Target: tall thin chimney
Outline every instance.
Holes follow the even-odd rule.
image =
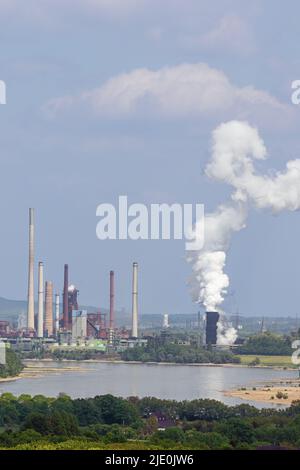
[[[64,267],[64,281],[63,300],[63,326],[67,331],[69,327],[68,316],[68,309],[69,311],[68,304],[68,264],[65,264]]]
[[[47,336],[49,337],[53,335],[53,283],[50,281],[46,281],[45,286],[45,331],[47,332]]]
[[[27,315],[27,325],[28,329],[34,329],[34,209],[30,207],[29,212],[29,254],[28,277],[28,294]]]
[[[133,268],[132,289],[132,337],[137,339],[138,335],[138,265],[135,261],[133,264]]]
[[[39,338],[42,338],[44,335],[44,330],[43,332],[44,326],[43,324],[44,320],[44,272],[43,274],[44,269],[43,262],[39,262],[38,269],[38,329],[37,327],[38,332],[37,333]]]
[[[59,325],[60,307],[60,301],[59,294],[56,294],[55,297],[55,333],[58,334],[59,330]]]
[[[115,296],[114,289],[114,271],[110,271],[110,309],[109,326],[110,330],[114,330],[115,325],[114,324],[114,294]]]

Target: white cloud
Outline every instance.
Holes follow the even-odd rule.
[[[222,71],[210,67],[204,63],[198,63],[165,67],[155,71],[144,68],[136,70],[113,77],[97,88],[83,92],[76,96],[66,96],[54,99],[47,103],[46,110],[51,115],[55,115],[63,111],[74,109],[84,109],[100,117],[107,118],[127,118],[139,116],[145,116],[169,118],[186,118],[204,116],[216,116],[220,119],[229,116],[243,118],[256,118],[262,116],[266,119],[271,118],[273,122],[278,118],[289,114],[289,107],[282,104],[267,92],[255,88],[251,86],[239,87],[235,86]]]
[[[249,54],[255,50],[255,43],[253,34],[248,24],[239,16],[235,14],[230,14],[221,18],[216,26],[208,32],[201,34],[189,34],[182,36],[180,42],[184,45],[191,48],[200,49],[211,51],[234,52],[234,53]]]

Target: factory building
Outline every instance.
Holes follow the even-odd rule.
[[[88,313],[87,316],[87,337],[92,338],[101,338],[102,336],[106,336],[106,315],[107,314],[98,312],[99,313]]]
[[[87,311],[85,310],[73,310],[72,313],[72,339],[73,341],[77,341],[79,339],[85,339],[87,335]]]
[[[72,321],[72,314],[73,310],[78,310],[78,295],[79,291],[74,285],[70,285],[68,288],[68,306],[69,318],[69,322]]]
[[[3,321],[5,320],[1,321],[0,322],[0,336],[2,337],[6,336],[10,334],[10,325],[8,321]]]

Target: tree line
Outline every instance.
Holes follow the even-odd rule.
[[[42,395],[33,396],[23,395],[16,397],[6,392],[0,398],[0,449],[87,449],[92,448],[137,449],[255,449],[267,445],[282,446],[293,449],[300,448],[300,402],[295,402],[286,410],[266,409],[259,409],[247,404],[228,406],[215,400],[201,399],[186,401],[163,400],[151,397],[140,398],[131,397],[127,399],[106,395],[83,399],[73,399],[63,394],[55,398],[48,398]]]
[[[0,364],[0,378],[4,378],[13,377],[19,375],[21,371],[22,371],[24,367],[20,358],[18,354],[17,354],[12,350],[8,348],[7,348],[5,352],[5,364]]]
[[[240,363],[240,358],[228,351],[216,350],[210,350],[194,345],[182,345],[168,342],[162,343],[153,340],[148,342],[147,346],[136,346],[133,348],[129,348],[121,353],[121,358],[126,361],[157,362],[193,363],[212,363],[216,364],[233,363]]]

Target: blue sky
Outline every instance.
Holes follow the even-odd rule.
[[[229,196],[229,187],[208,180],[202,172],[210,156],[211,131],[222,122],[233,119],[245,119],[257,127],[268,149],[269,158],[261,164],[263,169],[282,170],[286,161],[300,156],[299,128],[300,116],[298,107],[291,104],[291,82],[300,78],[300,62],[298,42],[299,4],[291,0],[284,9],[279,1],[254,1],[246,8],[241,1],[164,0],[44,0],[0,0],[0,78],[7,84],[7,105],[0,107],[1,177],[1,195],[0,296],[22,299],[26,297],[27,271],[27,229],[28,207],[36,207],[36,261],[44,260],[46,278],[52,280],[57,290],[62,291],[63,263],[69,262],[71,281],[79,287],[81,303],[108,306],[109,269],[116,270],[116,306],[131,309],[131,262],[137,260],[140,266],[140,310],[144,313],[178,313],[195,311],[187,284],[191,267],[185,262],[184,241],[99,241],[96,237],[96,206],[102,202],[116,203],[120,194],[127,194],[130,202],[204,203],[209,212]],[[247,229],[234,235],[229,252],[226,270],[231,279],[230,294],[224,304],[226,311],[238,310],[247,315],[295,315],[299,310],[300,290],[299,212],[276,216],[252,210]],[[192,87],[184,78],[194,76]]]

